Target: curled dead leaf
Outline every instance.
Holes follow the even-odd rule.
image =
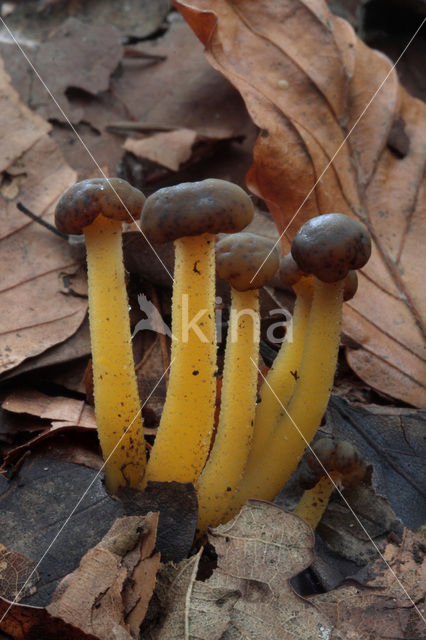
[[[332,15],[323,0],[291,0],[281,3],[265,0],[260,11],[257,3],[239,2],[231,6],[224,0],[175,0],[175,4],[206,48],[207,59],[241,92],[254,123],[261,129],[254,151],[254,161],[247,177],[249,188],[263,198],[283,235],[282,241],[285,251],[298,228],[310,217],[338,210],[359,219],[369,228],[374,244],[372,258],[361,272],[358,295],[345,307],[344,329],[361,347],[347,350],[348,361],[359,376],[374,388],[416,406],[424,406],[426,399],[424,368],[424,324],[425,307],[422,274],[425,268],[422,238],[426,232],[424,171],[426,154],[426,105],[406,93],[400,85],[393,65],[384,55],[365,46],[347,22]],[[397,121],[403,128],[406,144],[395,154],[394,126]]]

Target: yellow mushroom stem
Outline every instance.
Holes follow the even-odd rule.
[[[332,472],[328,475],[323,476],[313,488],[305,491],[293,512],[300,517],[315,530],[326,509],[330,498],[341,475],[337,472]]]
[[[259,290],[252,290],[241,292],[231,288],[232,301],[227,338],[222,382],[220,414],[213,447],[208,460],[196,484],[199,508],[198,533],[203,534],[209,526],[217,526],[222,520],[223,515],[230,505],[232,497],[241,479],[250,449],[256,398],[258,372],[253,363],[258,361],[260,332],[259,301]]]
[[[336,368],[340,338],[343,291],[344,282],[325,283],[314,278],[314,295],[307,330],[298,380],[286,412],[282,407],[280,417],[274,431],[259,457],[255,468],[246,469],[231,510],[228,514],[230,518],[242,507],[249,498],[272,500],[288,480],[298,465],[307,445],[313,438],[319,426],[329,400]]]
[[[92,350],[95,408],[99,439],[105,463],[105,477],[107,489],[114,493],[119,486],[129,485],[134,488],[141,487],[146,460],[141,411],[133,358],[123,260],[121,227],[122,222],[99,215],[92,224],[84,228],[87,256],[89,295],[89,314]]]
[[[216,338],[214,309],[215,293],[215,237],[212,233],[193,237],[184,237],[175,241],[175,262],[172,313],[172,341],[170,374],[167,395],[158,431],[147,467],[146,480],[161,481],[195,482],[205,463],[208,454],[214,419],[216,388]]]
[[[290,338],[284,341],[260,389],[260,401],[256,407],[252,447],[247,464],[247,473],[251,474],[251,469],[255,468],[266,444],[273,431],[282,412],[282,404],[286,407],[293,393],[299,373],[308,322],[311,308],[313,293],[313,278],[304,276],[293,288],[297,296],[292,319],[292,330]]]

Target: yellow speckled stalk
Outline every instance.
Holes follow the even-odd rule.
[[[273,432],[282,410],[281,404],[286,406],[292,396],[296,382],[296,378],[300,375],[300,367],[313,294],[313,279],[309,277],[304,277],[293,287],[297,295],[292,321],[292,332],[291,341],[285,341],[282,345],[267,376],[260,389],[260,401],[256,407],[252,447],[247,465],[248,471],[258,465],[258,460],[269,438]],[[277,397],[281,400],[278,403]]]
[[[140,487],[145,468],[145,447],[139,397],[134,367],[122,251],[121,221],[98,216],[92,224],[84,228],[87,256],[89,292],[89,313],[93,366],[95,408],[99,439],[105,461],[111,455],[105,466],[106,487],[112,493],[120,486],[128,485],[135,488]],[[126,429],[126,433],[114,452],[114,448]]]
[[[249,498],[272,500],[288,480],[299,462],[307,445],[313,438],[319,426],[328,403],[333,384],[337,361],[340,338],[343,291],[343,280],[336,283],[324,283],[314,278],[314,294],[300,369],[300,377],[286,412],[282,409],[281,416],[273,433],[259,458],[256,468],[245,472],[238,490],[238,498],[233,505],[233,512],[230,516],[234,515]]]
[[[256,399],[258,371],[253,362],[258,363],[260,330],[258,290],[239,292],[232,288],[232,303],[227,338],[221,394],[221,406],[218,425],[213,447],[208,460],[196,484],[199,507],[198,529],[200,534],[204,533],[208,526],[217,526],[221,521],[242,476],[249,452],[252,434]]]
[[[214,308],[215,294],[215,236],[210,233],[199,236],[181,238],[175,241],[175,263],[172,314],[172,332],[176,339],[172,341],[171,364],[167,395],[158,431],[147,467],[146,479],[156,481],[195,482],[205,463],[209,450],[214,418],[216,387],[216,338]]]
[[[326,509],[331,495],[335,488],[335,483],[340,474],[336,473],[330,473],[332,480],[327,476],[323,476],[313,488],[304,492],[299,502],[293,512],[304,519],[306,523],[310,525],[315,530]]]

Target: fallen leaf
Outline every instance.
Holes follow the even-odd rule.
[[[52,397],[34,390],[19,390],[7,395],[2,404],[2,408],[12,413],[19,414],[26,414],[50,421],[48,427],[40,424],[38,428],[39,434],[22,444],[12,447],[5,456],[3,464],[8,465],[39,443],[60,433],[71,430],[89,431],[96,434],[97,428],[95,415],[93,407],[81,400],[58,396]]]
[[[83,110],[76,107],[67,99],[67,92],[71,89],[85,91],[92,95],[98,94],[108,89],[111,74],[116,68],[122,56],[122,49],[119,31],[111,25],[90,25],[71,16],[42,42],[39,47],[31,52],[31,59],[40,76],[44,79],[55,99],[72,123],[79,123],[83,116]],[[46,93],[45,87],[34,76],[29,100],[32,107],[38,114],[47,119],[53,118],[62,122],[66,120],[56,104]]]
[[[1,102],[0,117],[0,129],[2,136],[2,143],[0,151],[0,168],[1,172],[5,171],[25,152],[29,149],[48,132],[50,131],[51,127],[46,121],[28,108],[20,99],[17,92],[11,88],[9,77],[5,72],[3,60],[0,57],[0,98]]]
[[[25,373],[38,371],[42,380],[48,369],[49,372],[48,376],[50,381],[77,392],[84,393],[84,388],[81,382],[87,361],[87,357],[91,354],[91,348],[88,317],[86,317],[76,332],[63,342],[51,347],[39,355],[32,358],[28,358],[16,367],[6,372],[2,376],[2,380],[11,379]],[[56,367],[52,371],[51,367]],[[42,374],[41,370],[45,370]]]
[[[178,562],[187,557],[191,550],[193,544],[198,515],[198,506],[196,494],[194,487],[191,483],[165,482],[148,482],[147,488],[142,492],[126,487],[121,487],[117,493],[117,498],[122,501],[125,511],[127,515],[144,515],[150,512],[159,512],[156,548],[161,554],[162,562]]]
[[[127,138],[123,146],[124,149],[131,152],[142,159],[147,159],[157,164],[165,167],[173,171],[177,172],[183,164],[189,161],[193,153],[194,146],[197,142],[210,143],[217,142],[218,138],[210,138],[203,136],[199,136],[196,131],[189,129],[179,129],[175,131],[156,134],[143,139]],[[233,137],[225,134],[224,139]]]
[[[387,499],[377,494],[372,487],[361,485],[357,487],[345,489],[343,493],[344,499],[338,495],[334,495],[327,508],[317,528],[318,533],[331,551],[336,557],[349,560],[359,566],[365,565],[377,557],[377,548],[382,546],[391,535],[398,537],[401,533],[403,527],[391,507]]]
[[[60,638],[63,640],[99,640],[96,636],[86,634],[79,629],[49,615],[47,611],[42,608],[18,605],[8,601],[0,597],[0,630],[8,634],[14,640],[57,640]]]
[[[10,393],[3,401],[2,408],[15,413],[24,413],[59,422],[72,423],[76,426],[81,426],[87,428],[96,428],[94,410],[82,400],[58,396],[53,397],[34,390],[21,390]]]
[[[169,582],[168,590],[160,592],[160,598],[167,597],[166,617],[161,627],[152,637],[159,640],[199,638],[203,640],[236,639],[249,638],[253,640],[285,640],[297,637],[307,640],[330,637],[331,627],[327,618],[315,606],[296,595],[289,583],[291,577],[308,566],[312,562],[313,540],[312,530],[302,521],[272,504],[254,500],[249,501],[234,520],[211,531],[209,541],[215,548],[218,555],[217,567],[210,578],[203,583],[195,581],[198,565],[197,557],[184,562]]]
[[[327,426],[335,437],[348,439],[355,444],[369,465],[373,465],[372,485],[377,492],[388,499],[393,510],[405,525],[414,529],[424,524],[426,517],[425,499],[426,495],[423,479],[425,474],[425,447],[424,436],[426,415],[424,411],[407,408],[398,408],[371,405],[361,406],[352,405],[344,399],[333,396],[327,410]],[[383,515],[369,513],[369,519],[384,523]]]
[[[426,134],[426,107],[422,102],[409,96],[400,85],[391,63],[384,55],[370,49],[359,40],[348,23],[330,13],[324,1],[290,0],[284,3],[263,1],[261,12],[255,3],[243,2],[231,6],[223,0],[194,0],[190,2],[175,0],[175,4],[205,46],[209,62],[229,79],[243,96],[252,119],[261,130],[254,151],[254,161],[247,178],[250,189],[264,198],[280,231],[284,232],[283,249],[287,253],[290,240],[301,225],[312,216],[337,210],[359,219],[367,225],[373,238],[372,258],[360,274],[359,293],[346,306],[343,328],[361,347],[347,350],[348,363],[373,388],[417,406],[424,406],[426,399],[423,352],[424,346],[423,333],[425,304],[423,293],[424,252],[421,239],[425,232],[426,219],[422,212],[426,191],[423,184]],[[402,157],[386,146],[393,123],[401,118],[408,141],[408,152]]]
[[[8,550],[5,546],[0,543],[0,597],[12,601],[18,602],[23,597],[30,595],[34,591],[34,586],[39,579],[36,571],[34,571],[34,563],[25,556],[12,550]]]
[[[377,559],[346,585],[326,593],[303,598],[292,589],[289,580],[312,563],[313,555],[313,538],[311,528],[296,516],[272,504],[251,499],[234,520],[211,531],[208,537],[217,552],[217,567],[204,583],[196,579],[200,554],[177,565],[166,565],[160,572],[153,600],[154,610],[159,606],[163,616],[159,623],[152,619],[144,625],[144,636],[158,640],[190,639],[205,640],[265,640],[323,639],[342,640],[378,640],[421,637],[422,622],[420,616],[424,594],[424,545],[412,533],[407,531],[401,548],[390,543],[383,554],[388,565]]]
[[[187,640],[194,638],[199,638],[205,640],[214,640],[222,637],[230,622],[230,613],[235,603],[241,595],[238,591],[230,592],[228,588],[212,588],[196,580],[202,549],[196,555],[184,560],[177,565],[170,563],[161,567],[158,577],[155,593],[163,618],[161,623],[157,628],[149,630],[149,637],[156,640]]]
[[[25,4],[17,3],[13,12],[6,19],[7,24],[16,36],[42,42],[48,37],[52,30],[62,24],[70,15],[77,14],[80,20],[86,23],[98,25],[112,25],[121,31],[123,35],[144,38],[153,34],[160,28],[169,10],[169,0],[146,0],[142,3],[138,0],[128,0],[124,11],[121,0],[111,0],[106,3],[101,0],[93,0],[88,3],[79,3],[75,5],[54,0],[28,0]]]
[[[1,243],[0,266],[2,281],[0,292],[0,322],[1,330],[0,373],[10,370],[27,358],[38,355],[57,343],[62,342],[75,332],[82,322],[86,313],[87,304],[84,299],[70,294],[65,296],[63,278],[72,279],[73,274],[78,273],[79,264],[73,257],[71,248],[63,241],[30,220],[16,208],[16,201],[24,201],[47,220],[52,214],[54,204],[59,197],[74,181],[75,174],[66,164],[57,146],[46,133],[46,128],[38,117],[30,119],[26,108],[21,104],[1,65],[0,70],[4,110],[14,109],[21,119],[13,121],[16,131],[30,131],[30,136],[16,136],[16,150],[9,149],[2,168],[1,181],[17,184],[12,199],[0,196],[0,239]],[[1,121],[2,131],[10,132],[11,122]],[[34,122],[38,123],[38,130],[34,133]],[[20,139],[25,140],[24,148]]]
[[[426,577],[426,564],[424,560],[425,547],[423,541],[410,531],[406,531],[401,546],[389,542],[384,551],[383,555],[386,565],[380,558],[363,570],[364,578],[361,584],[360,578],[347,582],[352,582],[328,593],[316,595],[311,598],[337,626],[343,638],[350,640],[384,640],[404,638],[424,638],[424,620],[421,616],[424,611],[424,588]]]
[[[52,601],[46,609],[50,614],[78,627],[86,633],[91,633],[101,640],[111,640],[116,627],[121,627],[127,634],[121,633],[122,638],[138,638],[140,626],[144,618],[155,584],[156,574],[160,564],[160,553],[154,553],[158,513],[151,513],[145,516],[136,516],[124,517],[117,520],[99,544],[88,552],[81,560],[79,568],[62,580],[53,594]]]
[[[36,592],[29,597],[23,598],[25,604],[46,606],[58,582],[67,574],[75,570],[84,554],[101,540],[116,518],[126,514],[121,503],[109,497],[104,490],[99,472],[80,465],[62,462],[46,456],[42,457],[32,455],[25,462],[15,477],[9,481],[0,474],[0,521],[1,543],[8,548],[24,555],[36,564],[41,562],[37,569],[40,576]],[[66,521],[71,513],[73,518]]]

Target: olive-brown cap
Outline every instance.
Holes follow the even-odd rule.
[[[64,233],[80,235],[84,228],[90,225],[100,213],[106,217],[129,222],[139,218],[145,199],[145,195],[126,181],[119,178],[95,178],[82,181],[75,184],[62,196],[57,205],[55,213],[55,223],[57,228]]]
[[[233,288],[239,291],[246,291],[252,289],[258,289],[270,281],[279,267],[279,255],[273,240],[247,232],[241,232],[223,237],[216,245],[216,270],[219,277],[227,280]]]
[[[220,179],[208,179],[203,181],[190,183],[184,183],[174,186],[163,188],[148,197],[143,209],[141,219],[141,228],[148,239],[152,242],[162,243],[186,236],[195,236],[207,233],[232,233],[240,231],[248,225],[253,218],[254,212],[253,205],[250,198],[243,189],[236,185]]]
[[[349,270],[360,268],[365,265],[371,255],[371,240],[368,230],[359,222],[343,214],[331,213],[312,218],[299,229],[293,240],[291,251],[293,257],[301,269],[307,273],[311,273],[324,282],[335,282],[345,278]]]
[[[282,284],[287,288],[292,288],[303,277],[308,275],[302,271],[294,259],[290,252],[280,259],[279,270],[279,277]]]
[[[305,466],[302,470],[299,477],[299,481],[302,487],[306,489],[312,488],[325,473],[324,468],[329,472],[337,472],[341,477],[342,484],[347,487],[354,486],[360,483],[364,478],[366,471],[366,464],[356,447],[351,443],[347,441],[341,440],[336,441],[330,438],[324,438],[317,441],[312,448],[314,450],[309,452],[305,461]]]

